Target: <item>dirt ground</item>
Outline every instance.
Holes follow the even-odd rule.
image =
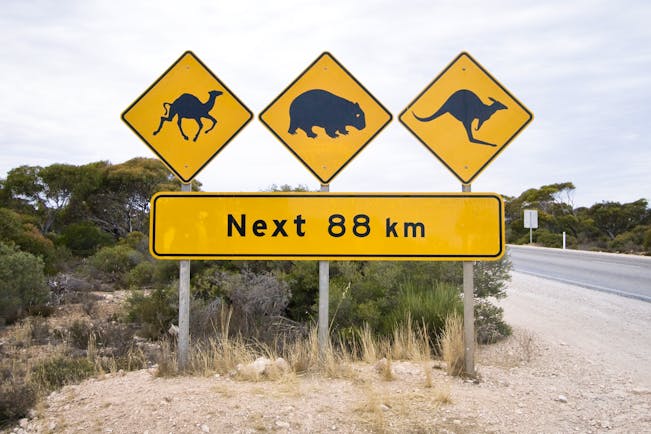
[[[651,432],[651,304],[521,274],[514,273],[508,298],[502,301],[507,321],[514,326],[515,335],[503,343],[479,348],[476,354],[479,382],[450,377],[434,362],[392,362],[393,380],[387,381],[370,364],[356,363],[344,378],[331,379],[320,376],[288,376],[272,381],[239,381],[227,376],[158,378],[149,370],[108,375],[54,392],[36,411],[33,418],[24,420],[8,432],[57,433],[97,432],[108,433],[251,433],[264,432],[287,433],[362,433],[367,432],[412,433],[599,433],[603,432],[634,433]]]

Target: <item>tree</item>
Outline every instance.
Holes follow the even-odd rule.
[[[613,241],[618,235],[630,230],[639,225],[645,224],[649,219],[651,214],[647,208],[648,204],[645,199],[640,199],[634,202],[622,204],[618,202],[602,202],[594,205],[588,210],[588,214],[592,219],[596,227],[609,237]]]
[[[180,184],[158,159],[136,158],[118,165],[108,166],[100,187],[85,199],[85,203],[90,220],[105,231],[113,234],[116,238],[125,236],[132,231],[148,232],[149,203],[153,194],[161,190],[174,191],[180,190]],[[195,182],[194,187],[198,188],[199,184]]]
[[[47,268],[48,273],[54,272],[53,265],[56,259],[55,247],[52,241],[43,236],[39,229],[33,223],[33,218],[29,216],[25,216],[7,208],[0,208],[0,241],[9,242],[18,247],[24,252],[28,252],[39,257],[43,260]]]
[[[101,181],[102,169],[109,163],[101,162],[82,166],[77,166],[66,164],[54,164],[44,168],[39,166],[21,166],[10,171],[4,183],[4,188],[11,199],[14,209],[37,216],[39,229],[44,233],[50,232],[57,221],[68,206],[74,196],[84,196],[97,189]]]

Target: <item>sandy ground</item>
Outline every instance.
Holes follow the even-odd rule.
[[[477,383],[447,376],[434,362],[393,362],[393,381],[384,380],[371,364],[355,364],[344,378],[331,379],[320,376],[287,376],[281,380],[256,382],[240,381],[224,376],[201,378],[193,377],[157,378],[148,370],[110,375],[65,388],[51,395],[37,410],[34,418],[22,420],[13,432],[188,433],[248,433],[267,432],[290,433],[361,433],[365,432],[416,433],[543,433],[651,432],[651,304],[515,273],[507,299],[502,302],[508,322],[514,326],[514,336],[500,344],[480,348],[475,356],[481,381]]]

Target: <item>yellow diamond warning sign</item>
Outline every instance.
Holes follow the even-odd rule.
[[[324,184],[328,184],[391,120],[391,115],[331,54],[325,52],[313,63],[270,104],[260,115],[260,119],[286,147]]]
[[[184,54],[122,114],[122,119],[154,152],[180,180],[186,183],[190,182],[197,174],[253,117],[247,107],[189,50]]]
[[[400,115],[399,119],[429,150],[465,184],[470,184],[475,178],[530,122],[533,117],[532,113],[467,53],[462,53],[419,94]]]

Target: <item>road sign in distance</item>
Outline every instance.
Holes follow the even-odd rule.
[[[413,100],[399,116],[401,122],[464,184],[470,184],[477,176],[530,122],[533,117],[532,113],[467,53],[461,53]]]
[[[329,53],[325,52],[314,62],[269,105],[259,116],[263,124],[324,184],[328,184],[390,121],[393,116]]]
[[[497,260],[504,254],[504,214],[502,197],[489,193],[443,193],[421,194],[412,193],[370,194],[344,193],[195,193],[162,192],[152,197],[150,223],[150,252],[158,259],[253,259],[334,260]]]
[[[524,228],[528,228],[537,229],[538,227],[538,214],[537,210],[524,209]]]
[[[182,182],[189,183],[252,118],[252,114],[248,109],[199,59],[193,52],[187,51],[122,114],[122,119],[151,149]]]

